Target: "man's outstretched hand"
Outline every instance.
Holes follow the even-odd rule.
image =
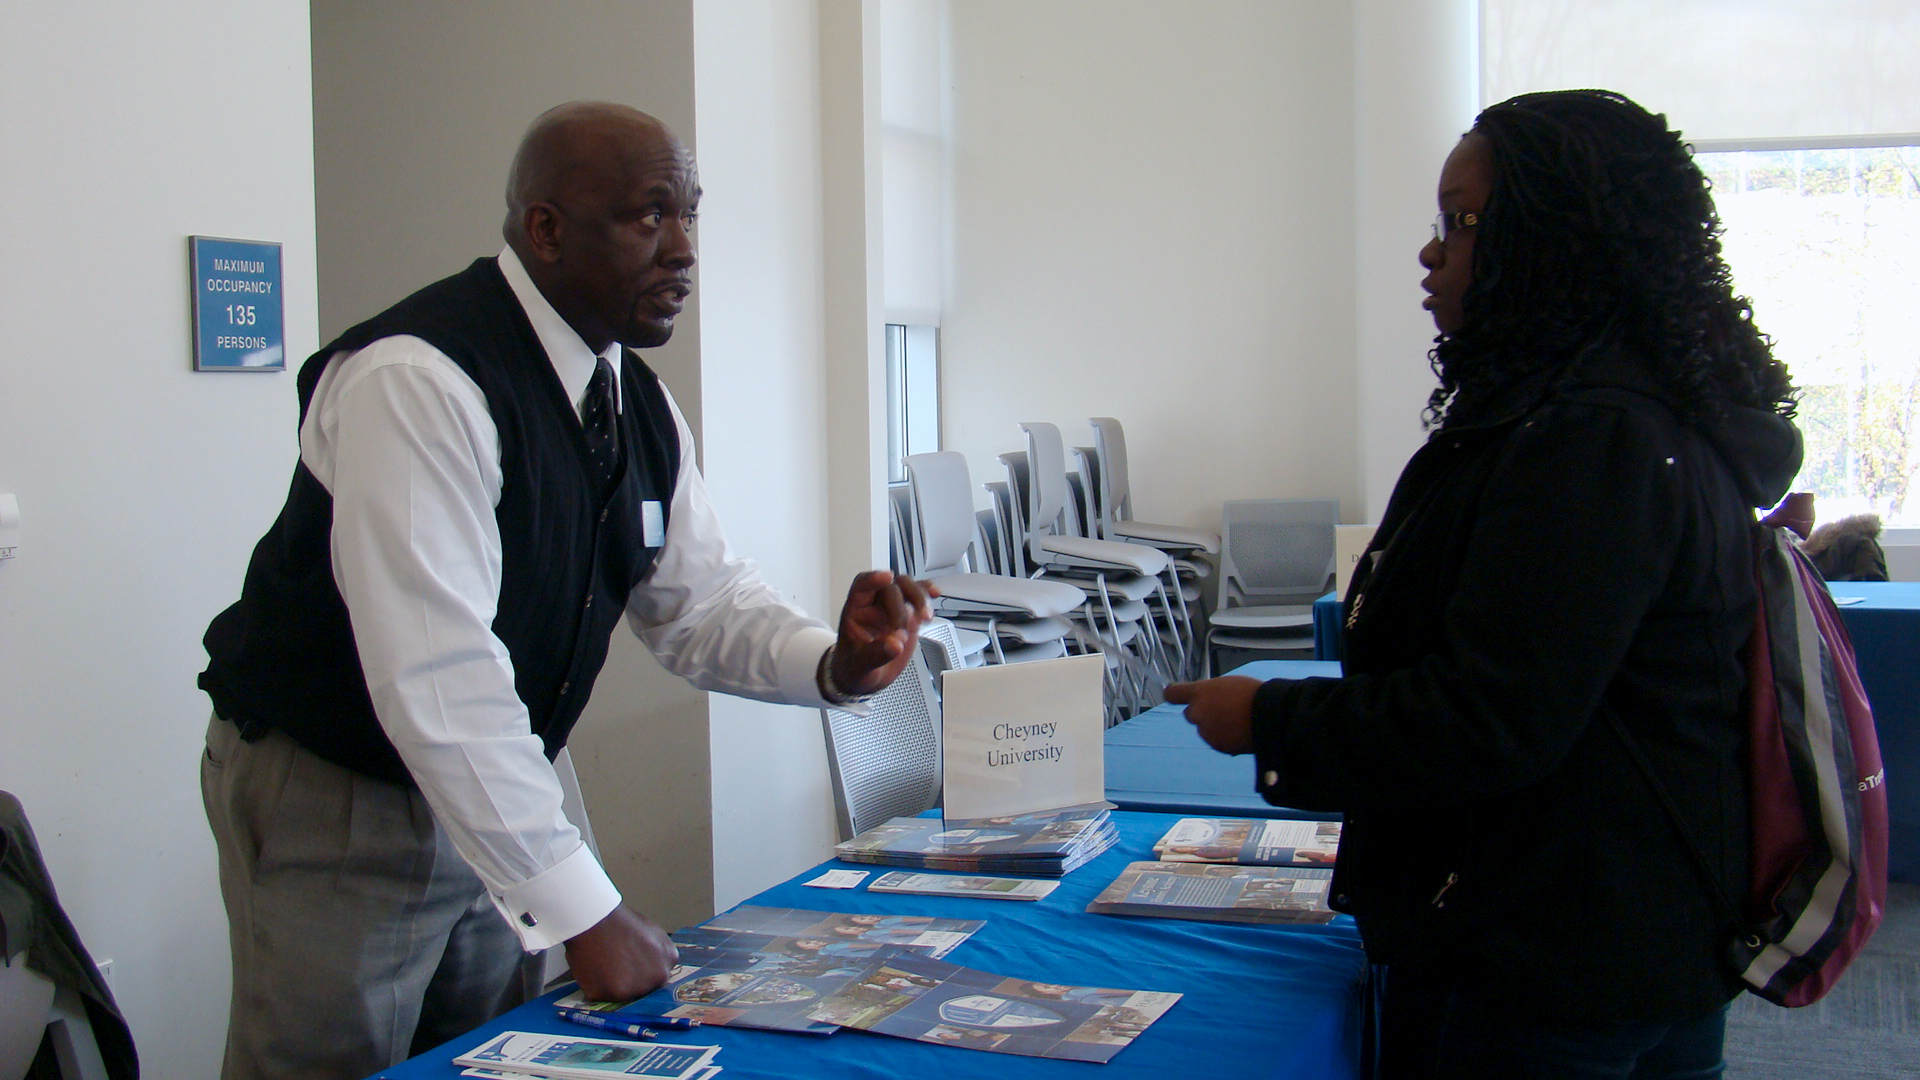
[[[1186,719],[1195,725],[1202,738],[1213,748],[1223,753],[1237,755],[1252,752],[1251,713],[1254,697],[1262,685],[1260,680],[1244,676],[1224,676],[1202,681],[1168,685],[1164,694],[1167,703],[1186,705]]]
[[[931,618],[930,598],[939,594],[931,585],[884,570],[870,570],[855,577],[839,620],[839,637],[833,653],[831,676],[836,687],[851,695],[872,694],[888,687],[908,663],[917,642],[919,627]]]
[[[597,1001],[626,1001],[646,995],[666,983],[677,960],[677,948],[662,928],[622,904],[591,928],[567,940],[564,945],[570,970],[586,998]]]

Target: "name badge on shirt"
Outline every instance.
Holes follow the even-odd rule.
[[[643,545],[650,548],[658,548],[664,545],[664,522],[662,504],[656,500],[647,500],[642,503],[641,510],[643,537]]]

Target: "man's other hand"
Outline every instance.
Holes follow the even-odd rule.
[[[931,618],[930,598],[939,594],[931,585],[884,570],[870,570],[855,577],[839,620],[839,637],[833,653],[831,676],[836,687],[848,694],[861,695],[875,693],[888,687],[909,662],[917,641],[919,627]]]
[[[646,995],[665,984],[677,960],[677,949],[664,930],[622,904],[595,925],[565,942],[566,956],[572,973],[585,997],[598,1001],[626,1001]]]
[[[1186,719],[1195,725],[1204,741],[1217,751],[1234,755],[1250,753],[1253,749],[1251,730],[1251,710],[1255,695],[1263,684],[1260,680],[1244,676],[1225,676],[1197,682],[1173,684],[1167,687],[1164,695],[1167,702],[1186,706]]]

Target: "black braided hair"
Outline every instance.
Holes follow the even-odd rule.
[[[1462,298],[1463,324],[1456,333],[1440,336],[1428,358],[1440,381],[1425,410],[1428,425],[1444,425],[1461,405],[1542,372],[1570,379],[1580,357],[1596,346],[1622,344],[1647,357],[1689,420],[1704,419],[1732,405],[1756,407],[1792,417],[1796,397],[1785,367],[1771,355],[1771,341],[1753,325],[1750,302],[1735,295],[1719,239],[1722,230],[1705,178],[1666,121],[1616,93],[1596,89],[1524,94],[1483,110],[1469,133],[1484,138],[1492,160],[1492,190],[1475,239],[1472,282]]]

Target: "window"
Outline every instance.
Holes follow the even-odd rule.
[[[892,484],[905,481],[904,459],[907,455],[935,451],[940,448],[937,346],[937,330],[934,326],[886,325],[888,479]]]
[[[1920,301],[1920,145],[1737,149],[1697,154],[1725,226],[1723,246],[1738,292],[1751,300],[1757,326],[1773,338],[1775,354],[1788,365],[1802,394],[1798,421],[1806,441],[1806,462],[1794,489],[1816,492],[1822,522],[1857,512],[1877,512],[1888,526],[1920,525],[1920,491],[1913,482],[1920,469]]]

